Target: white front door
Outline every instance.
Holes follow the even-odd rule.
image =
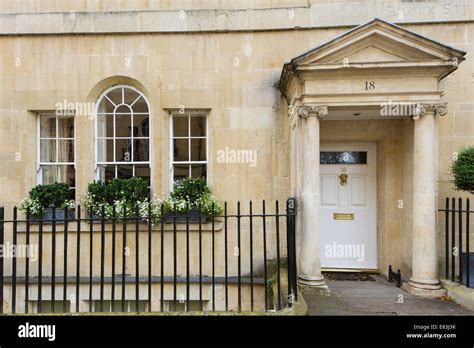
[[[376,143],[341,143],[339,144],[321,144],[320,162],[321,192],[320,227],[321,267],[326,268],[377,269],[376,201]]]

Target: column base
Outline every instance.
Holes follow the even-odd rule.
[[[325,280],[323,276],[310,276],[302,274],[301,273],[298,277],[298,282],[299,284],[302,288],[302,290],[315,291],[319,293],[328,294],[331,292],[325,282]]]
[[[427,298],[439,298],[447,295],[447,291],[442,287],[438,280],[422,280],[412,277],[411,277],[408,283],[403,283],[402,288],[411,294],[415,296]]]

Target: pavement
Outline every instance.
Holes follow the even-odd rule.
[[[448,297],[441,299],[426,299],[414,296],[400,288],[396,288],[395,283],[390,283],[384,277],[377,275],[370,275],[375,281],[345,280],[326,280],[328,286],[330,290],[329,295],[316,292],[309,290],[303,290],[303,296],[309,308],[309,315],[474,315],[474,312],[466,309],[452,301]]]

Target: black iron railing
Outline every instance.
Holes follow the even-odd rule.
[[[470,210],[470,199],[466,198],[464,203],[462,198],[446,198],[444,209],[438,210],[444,212],[445,244],[445,275],[446,279],[450,279],[465,285],[468,287],[474,287],[474,282],[471,278],[474,271],[473,262],[474,264],[474,252],[471,252],[470,241],[470,227],[471,221],[470,216],[474,211]]]
[[[132,217],[125,210],[120,218],[114,208],[111,217],[97,216],[78,207],[72,219],[66,210],[63,219],[58,219],[54,208],[51,220],[20,218],[16,206],[10,219],[5,217],[5,209],[0,206],[0,245],[21,249],[34,248],[38,252],[0,256],[0,313],[67,312],[125,312],[182,310],[221,311],[259,311],[280,310],[285,305],[291,306],[297,299],[295,229],[296,200],[291,198],[286,201],[286,212],[280,212],[279,201],[274,202],[270,210],[264,200],[257,205],[251,202],[244,205],[239,202],[231,205],[226,202],[222,216],[215,216],[193,222],[189,214],[173,212],[152,218],[150,205],[148,218],[141,217],[137,206]],[[286,261],[288,285],[283,288],[280,271]],[[276,276],[276,293],[269,291],[271,279]],[[280,233],[286,234],[286,245],[282,245]]]

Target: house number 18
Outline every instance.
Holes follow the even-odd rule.
[[[375,90],[375,81],[366,81],[365,84],[365,90]]]

